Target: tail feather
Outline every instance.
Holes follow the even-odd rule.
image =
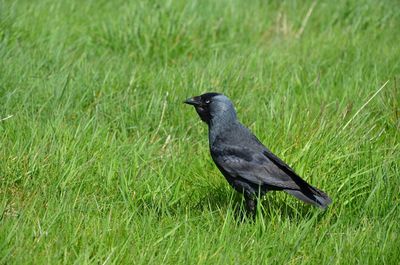
[[[327,194],[320,190],[316,188],[309,185],[308,186],[298,190],[289,189],[285,189],[284,191],[292,195],[306,203],[308,203],[317,206],[321,208],[326,209],[329,204],[331,204],[332,201]]]

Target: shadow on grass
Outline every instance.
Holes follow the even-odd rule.
[[[247,213],[245,209],[243,195],[224,186],[210,188],[202,188],[195,193],[178,200],[170,201],[161,199],[154,197],[147,197],[141,198],[135,204],[136,211],[142,215],[151,214],[161,219],[166,216],[177,217],[186,214],[191,214],[195,213],[201,215],[206,213],[213,214],[217,213],[222,216],[232,214],[233,218],[238,222],[254,221],[253,215]],[[258,200],[257,218],[261,218],[265,220],[274,219],[296,221],[308,220],[317,214],[317,220],[321,219],[324,212],[310,205],[305,204],[289,196],[283,192],[277,192],[273,191],[269,192]]]
[[[315,215],[316,211],[322,213],[317,215],[322,216],[324,211],[319,210],[313,206],[302,203],[281,192],[271,191],[264,196],[258,199],[257,218],[261,218],[266,219],[271,218],[288,219],[292,221],[308,220]],[[254,216],[246,212],[243,195],[233,191],[227,192],[226,189],[215,188],[205,192],[194,207],[196,209],[202,212],[206,210],[213,212],[226,212],[230,211],[234,212],[235,219],[238,221],[250,221],[254,219]]]

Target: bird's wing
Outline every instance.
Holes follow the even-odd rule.
[[[217,165],[220,167],[233,177],[244,179],[256,185],[267,185],[284,189],[299,189],[300,187],[297,180],[301,178],[286,164],[267,149],[259,150],[255,151],[250,148],[241,146],[222,146],[217,149],[213,149],[213,158]]]

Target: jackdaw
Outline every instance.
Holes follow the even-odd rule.
[[[250,130],[243,125],[238,121],[234,107],[231,101],[225,95],[218,93],[206,93],[186,100],[183,102],[194,106],[202,121],[208,125],[209,137],[209,146],[211,155],[213,160],[230,185],[237,191],[244,194],[247,211],[254,215],[256,213],[257,197],[263,195],[269,191],[284,191],[307,203],[317,206],[324,209],[332,202],[326,193],[312,186],[305,181],[289,166],[268,149],[252,134]]]

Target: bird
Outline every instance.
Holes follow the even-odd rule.
[[[248,213],[255,216],[257,209],[257,200],[270,191],[283,191],[306,203],[325,209],[332,201],[330,197],[323,191],[310,185],[304,180],[287,164],[274,154],[266,147],[262,143],[253,133],[238,120],[236,111],[232,102],[228,97],[220,93],[213,92],[209,92],[201,95],[192,97],[185,100],[184,103],[194,106],[195,109],[201,120],[208,125],[208,129],[209,147],[212,158],[217,167],[227,181],[237,192],[242,193],[245,200],[245,208]]]

